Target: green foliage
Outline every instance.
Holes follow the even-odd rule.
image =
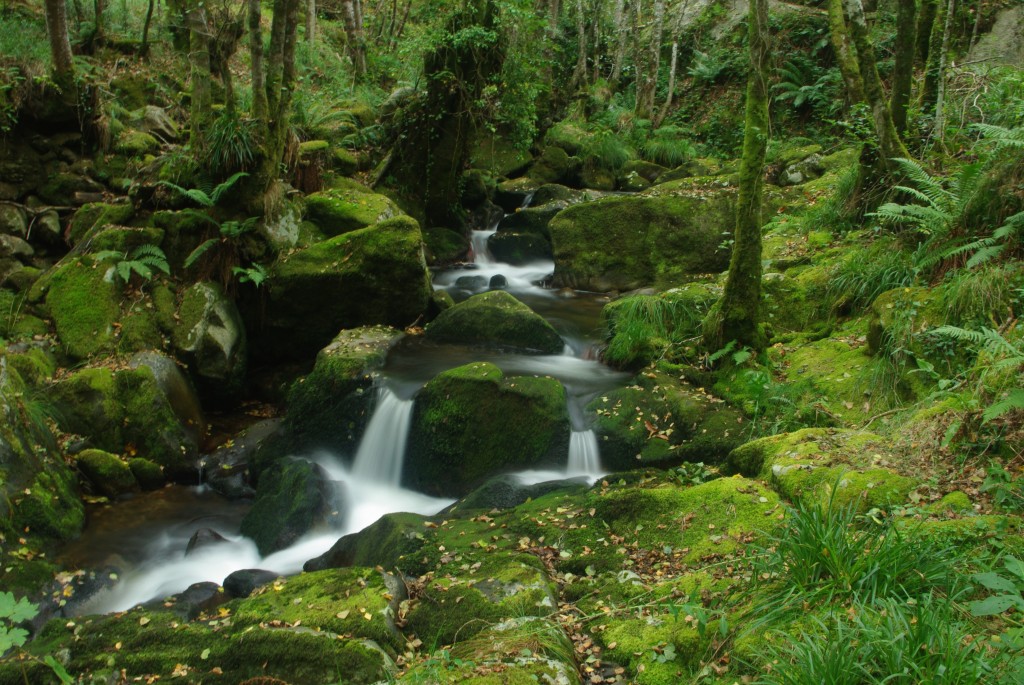
[[[688,137],[687,131],[679,126],[661,126],[654,131],[641,147],[644,159],[670,168],[679,166],[697,155],[697,149]]]
[[[359,128],[359,122],[350,111],[336,108],[333,101],[311,90],[299,88],[294,95],[290,117],[292,127],[301,140],[333,139],[339,132]]]
[[[15,626],[20,623],[34,618],[38,612],[38,607],[24,598],[16,600],[11,592],[0,592],[0,655],[4,654],[13,647],[19,647],[25,644],[29,632]]]
[[[615,306],[614,318],[609,321],[607,334],[609,342],[603,354],[605,361],[612,365],[621,367],[652,360],[652,356],[661,357],[694,336],[706,312],[703,306],[694,307],[694,302],[661,295],[655,296],[639,295],[625,298]]]
[[[998,371],[1007,369],[1014,370],[1024,366],[1024,350],[1010,342],[997,331],[990,328],[975,330],[966,329],[946,324],[931,331],[933,335],[950,337],[955,340],[971,343],[987,351],[994,360],[989,366],[990,370]],[[982,413],[982,423],[988,423],[1005,415],[1012,411],[1024,409],[1024,389],[1013,388],[1003,397],[989,404]]]
[[[243,221],[229,220],[218,224],[206,214],[199,214],[218,226],[219,238],[212,238],[208,239],[195,248],[187,257],[184,262],[184,267],[189,268],[198,262],[200,258],[215,246],[239,239],[243,235],[255,229],[258,217],[251,217]]]
[[[1008,471],[999,461],[992,461],[986,469],[986,477],[980,489],[983,492],[990,494],[996,507],[1004,511],[1020,512],[1024,511],[1024,480]]]
[[[880,242],[868,248],[853,250],[835,269],[829,281],[827,296],[833,308],[862,308],[868,306],[882,293],[895,288],[911,286],[916,279],[916,271],[909,256],[898,249],[890,242]]]
[[[949,249],[942,254],[943,258],[955,257],[970,253],[971,255],[965,266],[969,269],[979,266],[1003,254],[1009,248],[1015,247],[1019,248],[1024,241],[1024,212],[1019,212],[1009,218],[989,236],[975,239],[963,245]]]
[[[712,54],[695,49],[692,61],[687,70],[687,74],[700,84],[709,85],[713,84],[718,81],[726,71],[728,65],[725,61],[721,59],[721,55],[717,53]]]
[[[790,101],[793,108],[799,110],[813,111],[820,116],[834,116],[843,103],[839,91],[841,79],[838,69],[823,70],[809,58],[799,55],[790,58],[778,71],[779,82],[772,86],[776,101]]]
[[[1010,554],[1003,558],[1004,569],[1002,573],[992,571],[981,573],[977,573],[971,576],[972,581],[992,592],[988,597],[969,602],[967,606],[971,614],[976,617],[986,617],[1004,613],[1012,609],[1024,613],[1024,598],[1022,594],[1024,590],[1024,562]]]
[[[197,204],[204,207],[212,207],[218,204],[227,192],[240,180],[248,176],[247,172],[236,172],[227,179],[215,186],[209,184],[199,187],[188,189],[167,181],[162,181],[161,184],[177,192]]]
[[[237,277],[239,283],[250,283],[259,288],[269,277],[269,273],[263,265],[254,264],[248,267],[239,267],[237,266],[232,268],[232,274]]]
[[[891,202],[883,204],[871,215],[888,224],[914,227],[921,235],[941,238],[949,234],[977,190],[982,164],[965,164],[958,175],[947,188],[941,179],[931,176],[916,160],[899,158],[894,160],[911,185],[897,185],[892,189],[911,197],[917,203],[907,204]]]
[[[1018,264],[1007,263],[1003,265],[957,271],[942,287],[942,305],[948,314],[947,320],[965,327],[986,325],[998,327],[1007,322],[1020,307],[1024,298],[1024,273]]]
[[[215,119],[204,134],[205,145],[203,152],[204,165],[212,173],[218,176],[248,171],[253,168],[260,154],[259,124],[251,118],[239,116],[236,112],[227,109]],[[183,194],[188,195],[187,190]]]
[[[156,270],[169,276],[170,270],[165,253],[156,245],[141,245],[128,252],[122,252],[114,250],[106,250],[96,253],[95,258],[99,261],[116,260],[113,266],[113,274],[125,284],[130,282],[134,273],[143,281],[151,281]]]
[[[587,162],[601,168],[614,171],[618,169],[633,157],[633,153],[629,146],[614,132],[602,127],[593,131],[591,135],[583,140],[580,153]]]

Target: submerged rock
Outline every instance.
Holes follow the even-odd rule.
[[[560,382],[548,377],[505,377],[496,366],[486,363],[473,363],[444,372],[426,384],[416,397],[403,482],[411,488],[443,496],[461,496],[496,472],[544,466],[562,466],[567,458],[570,430],[565,391]]]
[[[187,544],[185,554],[186,557],[199,550],[220,544],[227,541],[220,533],[210,528],[202,528],[193,533]]]
[[[558,354],[564,349],[564,341],[547,321],[513,296],[503,291],[493,291],[474,296],[444,311],[426,327],[425,334],[428,340],[513,349],[527,353]]]

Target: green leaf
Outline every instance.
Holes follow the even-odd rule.
[[[46,655],[43,660],[44,662],[59,679],[63,685],[72,685],[75,681],[73,677],[68,673],[64,666],[55,660],[53,656]]]
[[[968,603],[968,607],[972,616],[979,617],[991,616],[1000,614],[1012,608],[1016,608],[1020,610],[1024,609],[1024,600],[1018,595],[995,595],[982,600],[974,601]]]
[[[38,613],[38,607],[24,597],[16,600],[11,592],[0,592],[0,618],[6,618],[12,623],[17,623],[34,618]]]
[[[29,633],[25,630],[20,628],[7,628],[0,625],[0,654],[4,653],[13,647],[19,647],[25,644]]]
[[[183,265],[185,268],[189,268],[195,264],[202,256],[202,255],[219,242],[217,238],[212,238],[203,242],[192,251],[185,260]]]
[[[994,572],[976,574],[972,576],[973,580],[989,590],[1013,593],[1017,592],[1017,587],[1012,581]]]
[[[1021,581],[1024,582],[1024,562],[1013,556],[1008,556],[1004,561],[1004,566]]]

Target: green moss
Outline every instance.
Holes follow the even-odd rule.
[[[557,380],[545,377],[505,377],[495,365],[477,362],[446,371],[429,382],[417,396],[403,478],[408,485],[425,491],[448,495],[464,494],[498,471],[564,463],[570,431],[564,388]]]
[[[355,154],[343,147],[333,147],[331,161],[334,172],[342,176],[352,176],[359,170],[359,159]]]
[[[115,498],[136,491],[139,487],[132,470],[129,465],[116,455],[96,449],[87,449],[78,455],[76,461],[78,467],[92,484],[96,491],[110,498]]]
[[[25,532],[67,542],[77,537],[83,528],[85,521],[84,509],[80,500],[74,475],[66,468],[55,467],[38,473],[29,487],[11,497],[12,513],[11,521],[14,531]]]
[[[261,554],[265,556],[290,546],[312,529],[335,522],[339,515],[337,502],[333,487],[320,467],[306,460],[288,460],[275,464],[260,474],[256,498],[252,507],[241,522],[241,533],[254,541]]]
[[[743,421],[741,415],[718,399],[675,377],[669,369],[656,368],[639,373],[627,387],[614,390],[594,399],[587,407],[587,411],[594,414],[594,429],[600,440],[602,462],[607,469],[622,470],[654,464],[664,465],[687,461],[720,462],[742,441]]]
[[[433,568],[424,559],[421,551],[427,543],[431,528],[424,526],[429,520],[424,516],[408,513],[393,513],[385,515],[361,531],[344,536],[325,554],[307,563],[306,570],[317,570],[350,566],[375,567],[398,569],[407,574],[420,575]]]
[[[158,228],[134,228],[118,226],[97,227],[83,239],[92,253],[108,250],[126,254],[135,248],[145,245],[157,246],[163,241],[164,231]]]
[[[938,502],[928,505],[927,509],[931,512],[936,514],[973,512],[973,505],[968,495],[961,491],[954,491],[943,496]]]
[[[470,162],[473,167],[486,170],[497,176],[512,177],[527,167],[531,160],[529,152],[516,146],[503,135],[478,136],[470,153]]]
[[[70,221],[68,229],[68,242],[72,245],[76,245],[95,228],[99,228],[108,225],[122,225],[128,222],[134,214],[134,207],[130,204],[92,203],[84,205],[77,210]]]
[[[370,226],[403,214],[401,210],[386,196],[374,193],[366,188],[354,188],[350,185],[332,188],[309,196],[305,199],[306,219],[316,224],[325,235],[334,236]]]
[[[143,131],[131,130],[125,130],[118,138],[114,147],[116,152],[127,156],[136,157],[156,152],[160,147],[159,141],[152,135]]]
[[[578,158],[571,157],[560,147],[549,145],[538,158],[533,161],[529,171],[529,178],[537,185],[552,183],[568,183],[580,169],[581,163]]]
[[[472,297],[444,311],[426,327],[425,337],[436,341],[495,347],[510,348],[520,351],[547,354],[558,354],[564,349],[564,343],[558,334],[548,322],[514,297],[503,291],[490,291]]]
[[[555,265],[555,282],[560,285],[600,291],[635,289],[645,285],[677,284],[691,274],[717,273],[727,268],[728,251],[721,248],[723,236],[731,231],[734,220],[734,194],[719,188],[700,194],[666,194],[658,197],[618,196],[572,206],[559,213],[550,223]]]
[[[188,255],[211,234],[211,230],[216,230],[210,221],[203,219],[202,214],[193,210],[177,211],[170,211],[162,210],[153,213],[149,220],[154,226],[163,230],[164,236],[160,246],[165,252],[173,274],[181,270]]]
[[[162,468],[157,464],[151,460],[139,457],[135,457],[128,461],[129,468],[139,485],[143,490],[154,490],[163,487],[165,481]]]
[[[84,359],[112,351],[114,344],[114,325],[120,314],[121,289],[106,275],[109,268],[107,264],[94,262],[89,256],[72,258],[59,264],[46,281],[46,305],[53,319],[61,344],[69,355],[76,359]]]
[[[424,232],[423,237],[426,249],[426,257],[428,265],[445,265],[463,259],[467,254],[469,247],[469,242],[466,237],[455,231],[444,228],[431,228]]]

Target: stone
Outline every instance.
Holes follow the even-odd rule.
[[[331,237],[370,226],[399,216],[403,213],[394,202],[386,196],[375,193],[353,181],[348,182],[308,196],[305,200],[305,218],[317,225],[326,236]]]
[[[89,449],[80,453],[76,459],[76,464],[97,491],[104,496],[115,499],[138,491],[139,486],[128,464],[123,461],[116,455],[96,449]]]
[[[451,515],[466,516],[467,512],[501,510],[511,509],[527,501],[541,497],[555,491],[563,491],[567,493],[581,493],[590,487],[590,479],[586,477],[572,478],[548,481],[527,485],[514,475],[502,474],[491,478],[443,512],[445,516]]]
[[[205,394],[219,401],[229,401],[239,396],[244,388],[248,361],[248,345],[244,322],[233,300],[227,296],[219,284],[207,281],[194,284],[183,293],[172,335],[172,343],[176,354],[187,363],[190,371]]]
[[[518,266],[538,261],[550,260],[552,256],[552,250],[550,242],[542,236],[532,233],[521,233],[506,231],[499,231],[488,239],[488,249],[496,260]]]
[[[254,590],[275,580],[281,576],[276,572],[258,569],[242,569],[231,573],[224,580],[222,584],[225,592],[232,598],[245,598],[250,596]]]
[[[154,351],[147,351],[134,354],[127,364],[134,370],[145,366],[152,374],[157,385],[166,398],[172,410],[188,433],[193,443],[199,444],[205,435],[206,425],[200,402],[193,387],[174,360],[162,353]]]
[[[566,461],[570,432],[565,391],[560,382],[548,377],[506,377],[494,364],[474,363],[444,372],[427,383],[416,396],[403,479],[408,487],[439,496],[461,496],[498,472],[528,468],[561,467]]]
[[[534,160],[528,175],[535,185],[541,185],[549,183],[566,183],[571,181],[580,170],[582,164],[578,158],[569,156],[563,148],[550,145],[545,147],[540,157]]]
[[[28,219],[27,214],[23,208],[13,204],[8,204],[5,202],[0,202],[0,235],[24,237],[27,235],[28,227]]]
[[[564,348],[564,342],[552,326],[543,318],[513,296],[503,291],[492,291],[474,296],[444,311],[425,328],[425,335],[428,340],[501,348],[536,354],[560,354]]]
[[[0,234],[0,258],[13,258],[24,261],[31,259],[34,256],[35,252],[31,245],[25,240],[14,235]]]
[[[373,568],[378,566],[388,569],[397,568],[407,573],[422,571],[416,556],[424,544],[424,517],[407,513],[393,513],[385,515],[361,531],[343,536],[324,554],[306,562],[303,568],[306,572],[354,566]]]
[[[196,552],[228,541],[220,533],[210,528],[202,528],[193,533],[186,546],[185,556],[187,557]]]

